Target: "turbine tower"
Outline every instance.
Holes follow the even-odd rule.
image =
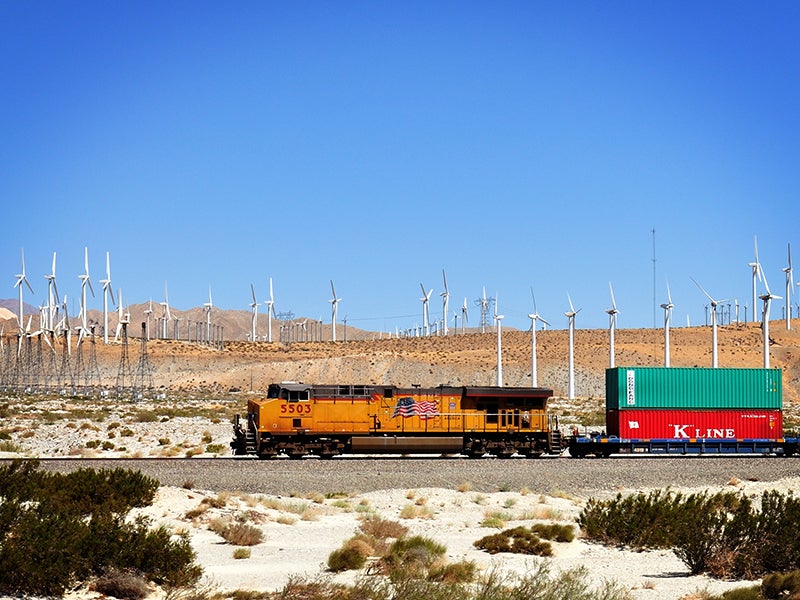
[[[462,316],[462,321],[461,330],[462,336],[465,332],[465,325],[467,321],[468,317],[467,303],[467,299],[465,296],[461,310]]]
[[[711,307],[712,333],[712,368],[718,368],[717,338],[717,305],[726,300],[715,300],[693,277],[692,280],[709,300]],[[760,264],[758,268],[760,272]]]
[[[50,274],[44,276],[48,283],[48,287],[47,322],[46,329],[51,332],[54,331],[56,324],[56,318],[59,308],[59,301],[56,283],[56,252],[53,252],[52,270]]]
[[[273,286],[272,279],[270,276],[269,281],[269,299],[264,303],[267,307],[268,315],[268,337],[267,341],[271,343],[272,341],[272,329],[271,325],[274,314],[274,307]]]
[[[609,368],[615,368],[615,333],[618,310],[616,306],[615,301],[612,284],[609,281],[609,286],[611,301],[611,308],[605,311],[609,316]]]
[[[537,362],[536,327],[536,322],[539,321],[549,325],[547,321],[538,314],[534,292],[531,286],[531,292],[534,308],[534,313],[527,315],[531,320],[531,371],[532,387],[538,387]]]
[[[498,313],[499,294],[496,294],[495,299],[495,306],[494,319],[496,323],[497,337],[497,341],[496,345],[497,349],[497,387],[503,387],[502,355],[502,320],[504,316]]]
[[[79,276],[81,283],[81,310],[80,321],[81,321],[79,334],[78,345],[80,345],[84,336],[88,335],[89,332],[87,324],[87,306],[86,289],[87,284],[94,298],[93,288],[91,284],[89,272],[88,253],[88,247],[85,247],[85,273]]]
[[[204,310],[206,314],[206,344],[210,346],[211,344],[211,312],[213,308],[213,304],[211,288],[209,284],[209,301],[206,303],[204,303]]]
[[[769,326],[769,320],[770,304],[773,299],[781,299],[781,297],[771,294],[766,277],[762,270],[761,276],[765,287],[766,293],[758,297],[763,301],[762,323],[763,341],[763,365],[765,369],[770,368],[770,349]]]
[[[171,316],[168,299],[168,289],[167,282],[165,279],[165,301],[160,303],[163,309],[162,316],[162,339],[167,339],[168,331],[168,324],[171,320]]]
[[[13,287],[18,287],[19,308],[18,317],[18,326],[20,341],[23,334],[24,326],[24,314],[23,291],[23,284],[27,286],[33,295],[36,292],[34,292],[28,279],[25,272],[24,249],[21,250],[21,273],[16,275],[17,280]],[[18,354],[21,354],[21,342],[18,346]]]
[[[747,264],[752,270],[752,321],[756,323],[756,310],[755,310],[757,294],[757,279],[761,280],[761,267],[758,259],[757,242],[757,236],[754,236],[754,245],[755,261]]]
[[[108,250],[106,256],[106,278],[100,281],[103,287],[103,302],[104,324],[103,339],[104,337],[104,344],[108,344],[108,297],[110,294],[112,303],[114,303],[113,289],[111,285],[110,268],[110,258]]]
[[[426,292],[424,285],[421,282],[420,285],[423,296],[419,299],[422,303],[423,307],[423,335],[428,337],[429,333],[429,301],[433,291],[433,287],[432,289]]]
[[[791,296],[793,292],[794,285],[793,276],[790,244],[787,244],[788,250],[788,266],[782,269],[785,274],[786,279],[785,304],[786,331],[791,329]]]
[[[564,313],[568,318],[569,337],[568,344],[568,399],[575,399],[574,365],[574,340],[575,318],[580,309],[575,310],[570,297],[567,293],[570,307],[569,311]]]
[[[663,303],[660,305],[664,312],[664,355],[665,367],[670,367],[670,340],[669,336],[670,332],[670,321],[672,310],[674,307],[671,297],[669,285],[667,281],[667,289],[668,299],[667,303]]]
[[[254,289],[254,286],[251,282],[252,302],[250,306],[253,312],[252,316],[251,333],[251,341],[257,341],[257,327],[258,303]]]
[[[338,311],[338,304],[342,299],[337,296],[335,290],[334,284],[332,280],[330,280],[331,287],[332,293],[332,298],[328,301],[331,305],[331,315],[332,330],[331,337],[332,341],[336,342],[336,323]]]
[[[443,276],[444,291],[440,295],[443,300],[443,335],[446,336],[448,335],[448,327],[447,323],[449,300],[450,294],[448,288],[445,271],[443,268],[442,272]]]

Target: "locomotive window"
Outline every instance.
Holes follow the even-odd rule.
[[[290,401],[288,402],[308,401],[309,397],[309,393],[308,390],[284,390],[284,394],[283,399]],[[286,394],[288,391],[288,395]]]
[[[366,395],[365,387],[363,386],[353,386],[353,395],[361,396]]]
[[[343,396],[350,395],[350,390],[349,386],[339,386],[338,393],[338,394]]]
[[[391,388],[385,388],[384,391],[384,398],[390,399],[393,398],[393,389]]]

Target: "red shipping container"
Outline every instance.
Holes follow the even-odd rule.
[[[701,411],[691,410],[631,409],[619,410],[610,408],[607,412],[607,434],[625,439],[679,439],[683,440],[698,439],[777,439],[783,437],[782,412],[777,410],[721,410]]]

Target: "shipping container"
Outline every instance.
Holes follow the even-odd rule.
[[[751,439],[775,439],[782,438],[782,412],[775,410],[714,410],[704,411],[682,410],[640,409],[628,409],[622,410],[612,409],[607,411],[607,434],[625,439],[728,439],[732,440]]]
[[[606,409],[691,409],[695,410],[742,409],[782,410],[782,371],[777,369],[688,368],[641,367],[617,367],[606,370]]]

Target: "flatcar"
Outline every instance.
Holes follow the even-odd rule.
[[[462,454],[473,458],[488,455],[505,458],[517,455],[536,457],[546,454],[559,454],[566,448],[566,439],[562,437],[557,418],[547,414],[547,402],[553,391],[545,388],[452,386],[402,388],[383,385],[311,385],[299,383],[270,384],[266,398],[248,400],[247,415],[236,415],[231,446],[235,455],[252,455],[267,459],[283,455],[296,459],[309,455],[328,458],[343,454]]]
[[[799,442],[796,435],[786,435],[783,425],[782,372],[778,369],[618,367],[606,370],[606,426],[604,431],[573,435],[568,442],[570,457],[598,456],[607,457],[613,454],[668,454],[672,455],[727,454],[792,456],[798,453]]]

